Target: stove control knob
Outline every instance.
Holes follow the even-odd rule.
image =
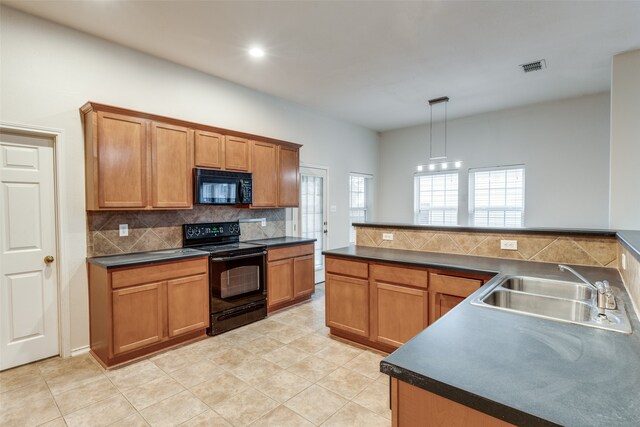
[[[187,230],[187,236],[189,237],[193,237],[194,233],[194,229],[192,227],[188,227]]]
[[[195,234],[195,236],[199,236],[201,232],[200,228],[198,227],[196,227],[194,232]]]

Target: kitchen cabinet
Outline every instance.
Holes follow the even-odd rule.
[[[429,324],[433,323],[478,289],[482,286],[483,280],[479,279],[467,278],[442,274],[430,273],[429,278]]]
[[[331,274],[327,274],[326,278],[325,287],[326,324],[329,327],[362,337],[369,337],[369,284],[368,280]]]
[[[193,131],[187,128],[156,122],[151,122],[151,158],[152,208],[192,208],[192,175],[193,161],[192,157],[193,137]]]
[[[278,207],[299,207],[299,148],[295,148],[286,146],[279,146],[278,153]]]
[[[246,172],[250,172],[250,142],[248,139],[227,135],[225,138],[225,169],[230,170]]]
[[[479,288],[487,277],[474,274],[456,273],[398,264],[383,263],[330,256],[326,256],[326,323],[330,330],[331,334],[387,352],[392,352],[419,333],[465,298]]]
[[[278,163],[277,154],[278,148],[275,144],[257,141],[251,141],[251,155],[253,186],[253,196],[252,207],[258,207],[262,208],[269,207],[276,207],[278,202],[277,191],[278,186],[277,171]]]
[[[204,337],[209,322],[208,273],[208,258],[204,256],[200,258],[131,267],[106,268],[92,263],[88,264],[89,276],[90,341],[91,353],[106,367],[111,367],[155,352],[177,344]]]
[[[267,294],[268,312],[270,313],[309,298],[315,290],[315,281],[314,277],[315,271],[313,257],[314,243],[302,243],[304,244],[281,247],[269,248],[267,252]]]
[[[225,146],[225,136],[220,134],[201,130],[195,130],[195,167],[217,169],[224,169],[224,160],[225,154],[224,150]]]
[[[259,136],[247,134],[121,108],[90,102],[80,108],[84,128],[85,150],[86,211],[111,210],[142,210],[191,209],[193,205],[193,167],[254,173],[254,202],[251,207],[260,208],[299,207],[299,153],[300,145]]]
[[[86,149],[87,201],[87,209],[136,208],[144,208],[148,205],[147,180],[148,173],[147,146],[147,132],[148,124],[146,120],[119,114],[103,112],[93,113],[91,123],[85,128],[85,134],[90,143]]]
[[[433,427],[440,426],[463,427],[471,426],[490,427],[500,427],[513,426],[511,424],[474,409],[394,378],[391,378],[391,393],[392,427]]]

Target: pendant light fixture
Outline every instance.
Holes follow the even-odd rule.
[[[438,160],[445,160],[447,157],[447,105],[449,101],[449,97],[444,96],[446,97],[442,97],[429,100],[430,115],[429,138],[429,161]],[[433,153],[434,136],[433,135],[433,119],[434,105],[437,110],[440,108],[441,103],[443,108],[444,114],[444,121],[443,142],[444,150],[443,155],[439,156],[434,156]]]
[[[427,170],[432,172],[453,169],[459,169],[462,165],[462,161],[447,162],[447,108],[450,97],[443,97],[435,98],[428,101],[430,110],[429,135],[429,165],[419,165],[416,171],[421,172]],[[434,131],[434,108],[444,120],[436,120],[437,123],[441,123],[442,127],[439,132]],[[439,139],[443,148],[441,155],[434,155],[434,143],[438,143]],[[437,160],[441,162],[436,163]]]

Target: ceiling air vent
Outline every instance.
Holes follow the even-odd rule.
[[[541,70],[545,68],[546,68],[546,63],[544,59],[540,60],[524,64],[519,65],[525,73]]]

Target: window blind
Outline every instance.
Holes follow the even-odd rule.
[[[458,172],[454,173],[446,173],[424,174],[416,175],[414,183],[415,191],[415,197],[414,212],[415,216],[414,223],[422,225],[457,225],[458,219]]]
[[[469,170],[470,190],[470,215],[471,223],[475,226],[498,227],[520,227],[524,225],[524,175],[525,171],[523,166],[513,166],[488,169]]]

